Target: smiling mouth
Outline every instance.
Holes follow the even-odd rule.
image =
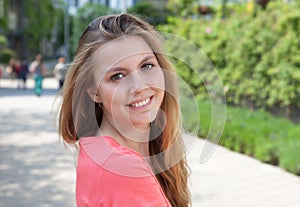
[[[147,98],[143,100],[129,104],[130,107],[139,108],[144,106],[150,103],[151,99],[152,99],[152,97],[148,97],[150,98]]]

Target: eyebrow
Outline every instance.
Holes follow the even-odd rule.
[[[111,67],[106,71],[106,73],[110,73],[116,71],[123,71],[128,69],[121,67],[113,67],[115,66]],[[154,55],[151,55],[144,57],[141,62],[137,65],[140,66],[145,62],[149,60],[155,58],[156,60],[156,56]]]

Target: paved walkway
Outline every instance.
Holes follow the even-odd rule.
[[[75,207],[74,194],[75,168],[72,150],[66,149],[58,139],[55,123],[55,113],[58,99],[56,99],[57,83],[55,79],[44,79],[45,95],[38,97],[34,96],[31,88],[33,84],[32,80],[28,81],[29,90],[17,90],[15,82],[8,80],[0,80],[0,203],[0,207]],[[218,145],[214,152],[207,161],[200,163],[200,155],[203,149],[204,141],[187,135],[185,139],[187,143],[191,143],[188,153],[188,162],[192,171],[190,183],[193,202],[193,207],[242,207],[300,207],[300,178],[286,172],[279,168],[265,164],[243,155],[232,152]]]

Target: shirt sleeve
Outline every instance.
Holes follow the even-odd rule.
[[[76,191],[76,195],[77,207],[159,207],[169,207],[171,206],[155,176],[141,157],[138,157],[133,153],[127,151],[126,156],[122,153],[117,155],[110,155],[106,152],[106,160],[97,160],[98,155],[95,158],[95,148],[99,149],[95,144],[91,145],[80,148],[77,170]],[[128,162],[128,159],[123,158],[129,156],[134,156],[134,162]],[[137,174],[124,174],[128,169],[131,172],[135,172]],[[122,168],[121,173],[115,170],[118,166]],[[134,176],[139,174],[143,176]],[[113,169],[109,166],[114,166]]]

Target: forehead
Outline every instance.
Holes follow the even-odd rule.
[[[129,58],[139,57],[153,52],[149,45],[145,42],[143,38],[138,36],[127,36],[108,42],[103,45],[94,53],[94,57],[93,60],[96,66],[96,68],[100,68],[103,72],[106,72],[102,69],[107,70],[112,66],[121,62]]]

